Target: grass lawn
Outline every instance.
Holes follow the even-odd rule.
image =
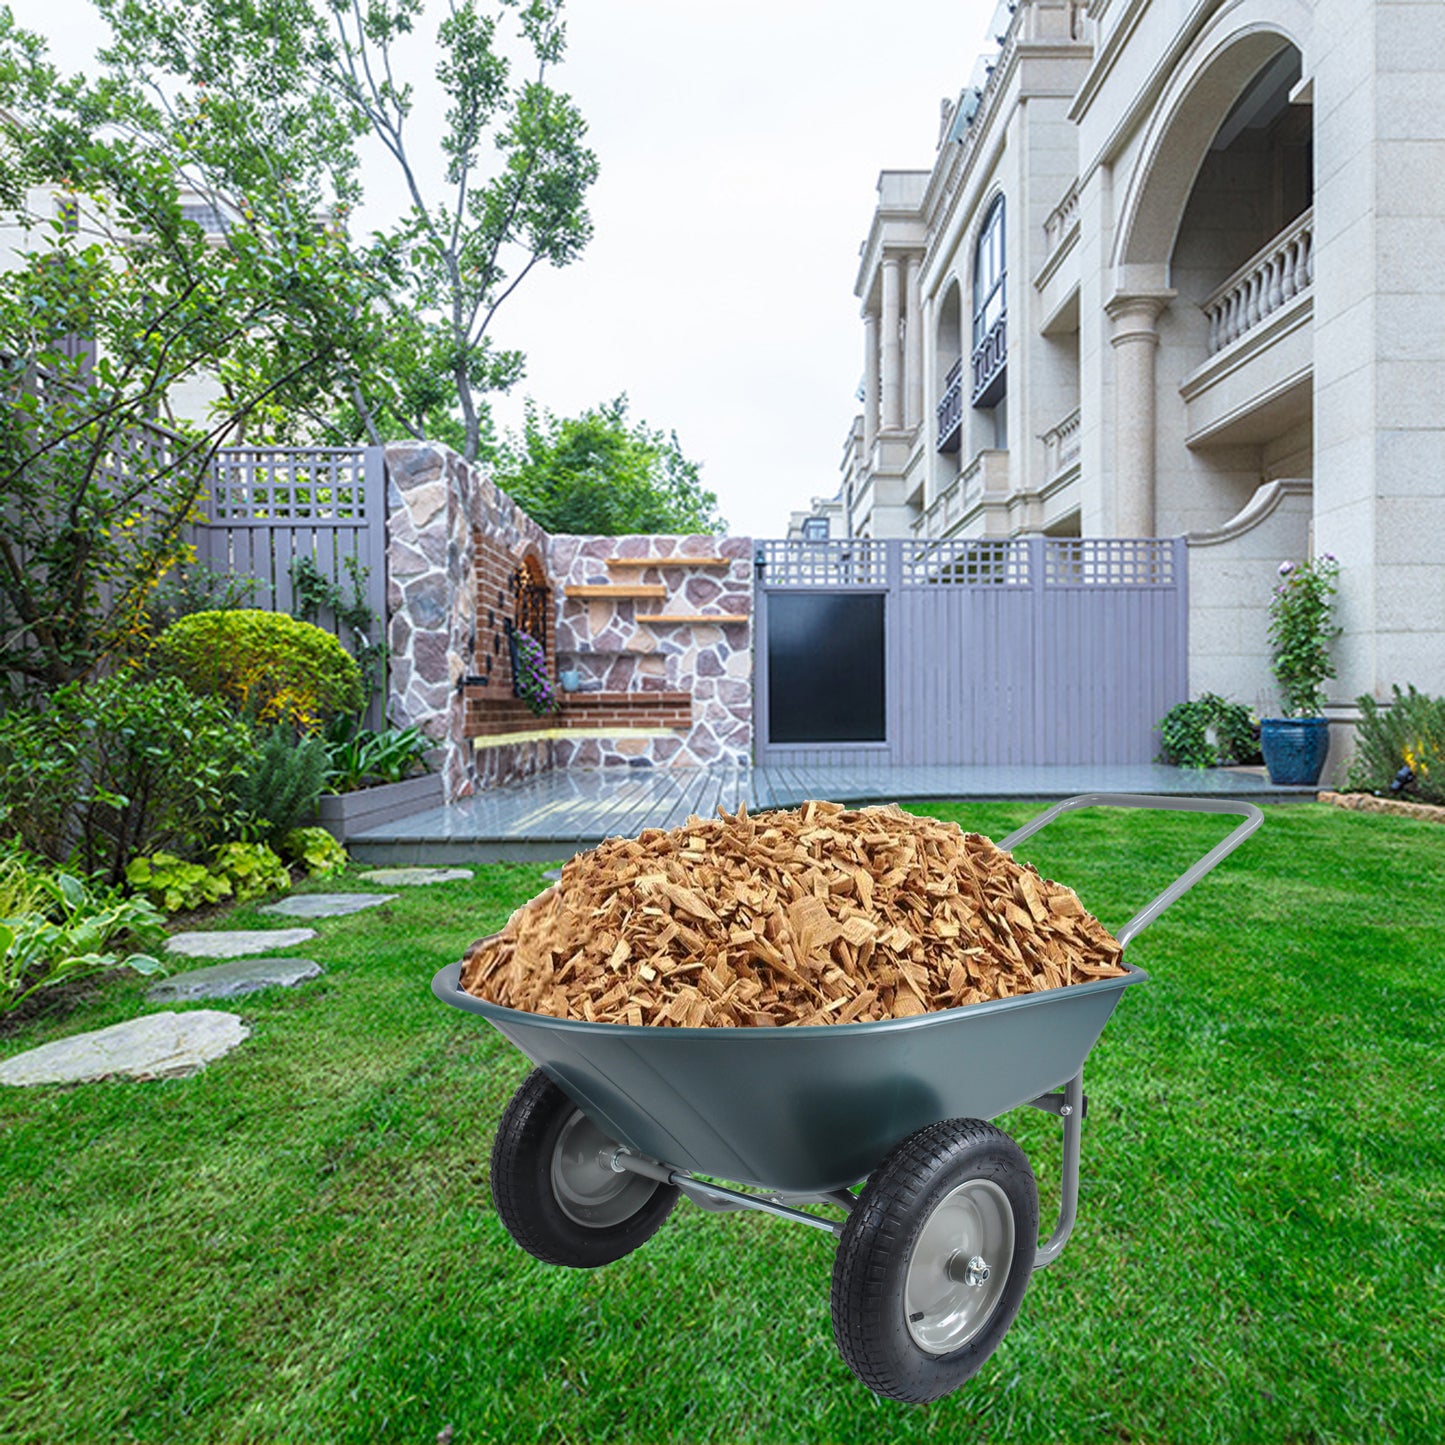
[[[1445,956],[1445,827],[1306,805],[1269,809],[1265,828],[1130,946],[1152,982],[1126,991],[1089,1064],[1080,1225],[1059,1262],[1035,1278],[1013,1330],[976,1380],[928,1408],[876,1400],[846,1372],[832,1344],[828,1305],[832,1244],[822,1233],[757,1215],[708,1215],[685,1202],[641,1252],[595,1273],[543,1267],[509,1242],[488,1205],[488,1158],[496,1118],[528,1066],[484,1023],[433,1000],[431,975],[543,886],[541,866],[487,866],[471,882],[407,891],[386,909],[326,922],[306,952],[327,969],[320,981],[230,1002],[254,1032],[237,1051],[190,1080],[4,1090],[0,1102],[0,1435],[9,1440],[428,1441],[450,1424],[456,1445],[477,1441],[1365,1441],[1438,1439],[1445,1413]],[[1228,828],[1227,819],[1092,812],[1065,818],[1020,850],[1116,926]],[[0,1038],[0,1055],[144,1012],[143,981],[119,979]],[[1004,1119],[1035,1162],[1050,1228],[1058,1178],[1058,1121],[1026,1109]],[[1037,811],[1035,805],[918,805],[996,837]],[[236,926],[275,922],[238,908]]]

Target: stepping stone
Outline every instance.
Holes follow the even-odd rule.
[[[467,868],[397,867],[371,870],[358,875],[362,880],[386,887],[401,886],[420,886],[472,879],[473,871]]]
[[[296,946],[316,937],[316,930],[297,927],[284,929],[183,932],[172,935],[167,942],[167,951],[199,957],[224,958],[240,958],[277,948]]]
[[[247,959],[187,971],[157,982],[148,989],[146,996],[152,1002],[183,1002],[201,998],[226,998],[273,986],[293,986],[320,975],[323,971],[314,961],[298,958],[271,958],[267,959]]]
[[[329,894],[319,893],[292,897],[264,907],[260,911],[267,914],[312,919],[349,915],[394,900],[397,895],[389,894],[347,893]]]
[[[49,1083],[73,1083],[93,1081],[117,1075],[143,1079],[186,1076],[201,1070],[208,1061],[224,1056],[250,1034],[238,1016],[221,1011],[199,1010],[180,1013],[167,1011],[51,1042],[0,1062],[0,1083],[21,1086]]]

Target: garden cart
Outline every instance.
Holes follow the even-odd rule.
[[[492,1197],[515,1242],[544,1262],[583,1268],[608,1264],[637,1248],[661,1225],[681,1193],[706,1211],[757,1210],[836,1235],[831,1302],[835,1340],[849,1368],[877,1394],[920,1403],[951,1392],[980,1368],[1013,1322],[1032,1272],[1057,1260],[1074,1225],[1079,1185],[1083,1063],[1126,987],[1148,977],[1125,959],[1121,975],[903,1019],[783,1029],[644,1027],[565,1020],[495,1006],[459,989],[460,963],[441,969],[432,983],[438,999],[487,1019],[537,1066],[512,1099],[500,1122],[491,1162]],[[1118,943],[1127,944],[1262,823],[1260,809],[1239,801],[1089,794],[1061,801],[1000,842],[1008,852],[1067,811],[1097,806],[1234,814],[1245,820],[1119,929]],[[1029,1162],[1014,1140],[986,1120],[1025,1104],[1055,1114],[1063,1124],[1062,1199],[1054,1233],[1039,1245],[1037,1188]],[[840,1206],[843,1219],[811,1211],[808,1205]]]

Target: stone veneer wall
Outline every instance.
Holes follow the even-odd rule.
[[[445,746],[445,787],[448,800],[552,765],[551,743],[545,739],[474,752],[467,734],[466,680],[478,674],[478,589],[485,584],[493,589],[530,551],[548,570],[548,535],[482,472],[443,445],[405,441],[387,445],[388,497],[388,568],[389,720],[396,726],[416,725]],[[482,711],[500,713],[519,730],[539,723],[510,692],[510,659],[501,664],[497,699],[481,702]],[[479,630],[489,645],[494,624]]]
[[[744,537],[628,535],[619,537],[558,535],[551,538],[549,570],[557,600],[557,659],[559,668],[578,670],[583,683],[609,695],[691,694],[691,725],[668,736],[564,739],[554,742],[555,765],[595,766],[612,764],[690,766],[749,762],[752,744],[752,539]],[[565,588],[572,585],[617,585],[630,580],[669,588],[666,599],[566,598]],[[607,558],[727,558],[727,569],[672,567],[608,569]],[[721,624],[637,622],[638,613],[744,614],[746,622]],[[640,711],[631,726],[650,724]]]

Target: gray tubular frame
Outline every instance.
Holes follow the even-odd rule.
[[[1000,841],[999,848],[1009,852],[1062,814],[1090,807],[1118,807],[1234,815],[1246,820],[1141,909],[1115,935],[1123,947],[1261,826],[1265,818],[1259,807],[1241,800],[1165,797],[1122,794],[1083,794],[1061,801]],[[1037,1248],[1034,1269],[1043,1269],[1059,1257],[1076,1221],[1079,1187],[1082,1123],[1085,1111],[1081,1071],[1064,1086],[1062,1094],[1049,1094],[1033,1101],[1031,1106],[1060,1115],[1063,1125],[1063,1156],[1060,1209],[1056,1226],[1048,1241]]]
[[[1058,803],[1003,839],[997,847],[1009,852],[1064,813],[1090,807],[1118,807],[1242,816],[1243,822],[1132,917],[1115,936],[1123,947],[1263,824],[1263,814],[1257,806],[1240,800],[1166,797],[1101,793],[1076,796]],[[621,1146],[605,1152],[602,1162],[615,1171],[635,1173],[677,1187],[696,1205],[711,1211],[753,1210],[796,1221],[841,1237],[844,1222],[813,1214],[793,1206],[803,1202],[830,1203],[852,1210],[857,1198],[844,1188],[825,1195],[791,1196],[751,1193],[705,1181],[690,1173],[640,1156]],[[1086,1107],[1081,1070],[1057,1092],[1029,1101],[1032,1107],[1060,1116],[1063,1125],[1061,1195],[1058,1218],[1051,1237],[1037,1248],[1034,1270],[1045,1268],[1060,1256],[1076,1221],[1079,1190],[1082,1124]]]
[[[1241,800],[1098,793],[1075,796],[1056,804],[999,842],[997,847],[1009,852],[1064,813],[1090,807],[1110,807],[1233,815],[1245,818],[1243,822],[1131,918],[1115,935],[1120,945],[1124,946],[1236,848],[1263,823],[1264,815],[1257,806]]]

